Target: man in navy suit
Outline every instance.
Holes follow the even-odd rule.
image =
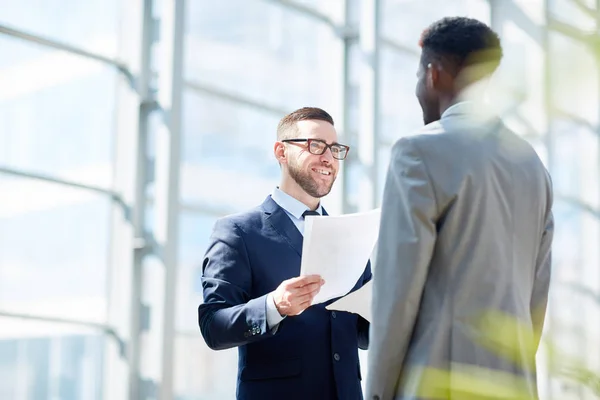
[[[325,282],[318,276],[299,276],[305,214],[326,214],[319,199],[328,194],[336,178],[340,160],[344,160],[350,148],[337,142],[337,135],[332,117],[326,111],[316,108],[302,108],[284,117],[278,125],[274,154],[281,167],[282,176],[279,187],[259,206],[249,211],[217,220],[203,263],[202,279],[204,302],[199,308],[199,324],[203,337],[210,348],[216,350],[238,347],[237,398],[257,400],[277,399],[298,400],[351,400],[363,398],[362,392],[358,348],[367,349],[369,324],[362,317],[351,313],[328,310],[324,307],[337,299],[321,304],[312,305],[312,300]],[[358,289],[372,278],[370,264],[368,264],[353,290]]]

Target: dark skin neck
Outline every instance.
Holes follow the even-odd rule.
[[[464,92],[465,88],[477,82],[477,79],[470,79],[466,77],[470,75],[464,71],[459,71],[457,76],[452,80],[451,89],[447,93],[440,95],[439,101],[440,113],[441,116],[447,109],[456,104],[465,100],[462,96]]]
[[[446,110],[455,104],[459,102],[459,99],[457,95],[448,95],[450,96],[445,96],[442,98],[440,98],[440,104],[439,102],[440,108],[440,116],[443,115]]]

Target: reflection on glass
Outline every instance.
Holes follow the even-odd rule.
[[[215,215],[186,212],[182,212],[180,216],[179,270],[178,275],[176,328],[179,333],[175,343],[175,394],[185,393],[188,397],[180,397],[184,399],[224,399],[235,398],[235,381],[237,370],[237,349],[216,352],[208,348],[200,334],[197,322],[197,309],[202,300],[202,289],[201,284],[202,262],[214,224],[219,216]]]
[[[182,200],[187,201],[204,203],[218,209],[237,211],[258,205],[273,189],[279,181],[279,167],[273,155],[273,145],[276,139],[276,127],[281,116],[259,111],[248,107],[241,107],[220,99],[188,93],[184,100],[183,146],[182,151],[183,164],[181,169],[182,177]]]
[[[28,314],[101,322],[106,321],[106,281],[109,244],[108,239],[110,202],[107,198],[84,191],[66,188],[58,185],[23,179],[11,179],[0,176],[0,221],[0,295],[0,310]]]
[[[550,68],[550,91],[554,105],[557,109],[570,115],[595,125],[599,122],[598,106],[599,102],[599,78],[598,65],[589,47],[572,39],[557,33],[550,33],[550,54],[552,61]]]
[[[97,63],[61,52],[46,49],[42,51],[33,45],[0,36],[0,48],[7,44],[16,50],[14,54],[25,54],[20,61],[4,51],[0,57],[0,166],[51,175],[66,179],[107,188],[111,186],[114,137],[114,113],[116,90],[116,72]]]
[[[416,75],[420,58],[411,54],[400,53],[384,47],[381,52],[380,72],[381,76],[380,105],[380,124],[381,130],[380,137],[382,142],[386,144],[394,143],[398,139],[409,134],[423,126],[422,112],[415,94],[417,80]]]
[[[543,47],[539,40],[539,34],[536,27],[532,30],[530,25],[525,28],[508,19],[498,28],[498,32],[501,36],[504,55],[503,59],[493,79],[488,98],[496,111],[507,117],[517,116],[525,126],[516,133],[525,133],[529,135],[545,136],[548,130],[545,111],[544,86],[544,74],[540,73],[544,68],[544,58]],[[518,64],[512,60],[522,60]]]
[[[180,225],[179,262],[177,298],[177,308],[176,329],[181,332],[194,333],[199,333],[196,316],[198,307],[202,301],[202,292],[201,279],[203,258],[207,249],[209,238],[216,220],[221,215],[215,215],[186,212],[181,212],[180,217]]]
[[[274,2],[238,0],[220,1],[197,0],[188,3],[188,34],[186,38],[186,76],[190,81],[213,87],[260,102],[266,103],[290,112],[303,106],[319,106],[336,115],[332,108],[338,108],[342,79],[340,74],[342,43],[329,25],[299,14]]]
[[[97,332],[75,326],[5,318],[0,318],[0,391],[0,398],[14,400],[50,399],[73,400],[102,400],[102,367],[105,337]]]
[[[71,45],[108,56],[116,56],[118,44],[118,25],[120,13],[120,2],[116,0],[87,0],[83,3],[79,0],[23,0],[19,1],[5,0],[0,0],[0,24],[5,24],[13,28]]]
[[[229,349],[216,352],[208,348],[199,334],[197,335],[178,335],[175,340],[175,357],[174,386],[175,398],[183,400],[200,400],[235,399],[238,349]]]
[[[487,0],[457,0],[453,1],[437,0],[382,0],[382,35],[406,46],[418,50],[418,44],[422,31],[435,21],[446,16],[466,16],[478,19],[486,23],[490,23],[490,8]]]
[[[593,0],[552,0],[548,2],[551,14],[562,22],[575,25],[579,29],[587,31],[594,31],[596,24],[596,19],[594,15],[594,11],[597,3]]]

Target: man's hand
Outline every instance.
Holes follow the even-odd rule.
[[[291,316],[298,315],[312,304],[312,299],[319,293],[321,286],[326,282],[318,275],[310,275],[308,276],[298,277],[283,281],[273,293],[273,298],[278,312],[283,316]]]

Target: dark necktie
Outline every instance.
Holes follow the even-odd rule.
[[[320,216],[320,214],[318,212],[309,210],[306,210],[302,215],[303,219],[305,219],[305,217],[311,215],[315,215]]]

